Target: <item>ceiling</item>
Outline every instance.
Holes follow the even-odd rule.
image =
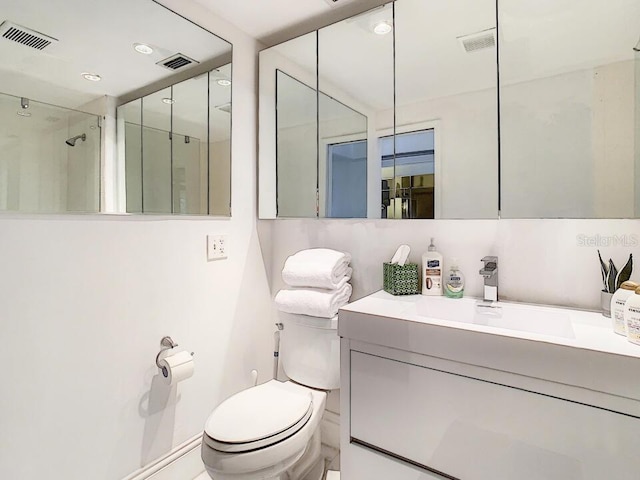
[[[375,7],[386,2],[382,0],[339,0],[335,3],[324,0],[194,0],[228,21],[244,32],[270,46],[295,36],[309,32],[320,26],[336,21],[369,8]]]
[[[397,105],[413,104],[426,100],[497,88],[496,47],[470,52],[465,51],[457,38],[496,27],[496,0],[398,0],[395,5],[396,44],[393,50],[392,35],[378,36],[372,33],[370,19],[386,15],[391,19],[390,5],[370,11],[319,30],[319,74],[321,91],[330,91],[329,86],[336,87],[344,94],[377,111],[391,108],[394,100],[393,57],[394,52],[396,77],[395,92]],[[580,0],[500,0],[499,30],[500,54],[500,78],[502,86],[588,69],[617,62],[633,60],[633,48],[640,36],[640,2],[636,0],[610,0],[606,3]],[[315,77],[315,36],[308,35],[275,47],[276,51]],[[287,25],[291,19],[287,10],[283,8],[280,22]],[[246,0],[234,0],[236,4],[246,4]]]
[[[0,22],[8,21],[45,34],[58,40],[41,51],[8,40],[0,39],[0,81],[2,92],[72,108],[78,108],[99,96],[108,95],[116,97],[177,74],[155,63],[174,54],[181,53],[202,63],[231,52],[230,44],[150,0],[0,0]],[[142,55],[133,49],[133,43],[143,43],[154,47],[152,55]],[[84,72],[100,74],[101,82],[88,82],[80,74]]]

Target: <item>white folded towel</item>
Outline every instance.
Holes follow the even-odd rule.
[[[315,248],[301,251],[287,258],[282,273],[283,281],[293,287],[307,287],[333,289],[341,288],[351,277],[352,269],[348,266],[351,259],[351,254],[323,248]]]
[[[288,313],[306,315],[325,318],[331,318],[337,315],[339,308],[347,304],[352,292],[352,288],[350,284],[346,283],[340,289],[334,290],[318,289],[314,288],[300,289],[280,290],[276,296],[275,300],[278,310]]]

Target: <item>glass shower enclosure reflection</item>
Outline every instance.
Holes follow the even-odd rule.
[[[63,213],[67,212],[94,213],[100,210],[100,174],[101,129],[98,116],[28,99],[0,93],[0,211],[30,213]]]

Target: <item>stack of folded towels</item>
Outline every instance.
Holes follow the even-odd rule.
[[[291,256],[286,260],[282,273],[283,280],[291,288],[279,291],[275,298],[276,305],[280,311],[293,314],[298,314],[326,318],[332,318],[337,315],[339,308],[347,304],[352,292],[352,288],[349,282],[353,270],[349,265],[351,258],[350,254],[329,249],[317,248],[301,251]]]

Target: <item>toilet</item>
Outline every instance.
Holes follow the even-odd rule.
[[[321,453],[320,422],[324,412],[328,391],[339,388],[339,338],[337,334],[337,318],[329,319],[280,313],[279,318],[284,327],[281,333],[280,354],[283,369],[290,380],[285,382],[273,380],[240,392],[223,401],[211,414],[206,422],[202,445],[202,459],[209,476],[215,480],[320,480],[324,473],[324,460]]]

